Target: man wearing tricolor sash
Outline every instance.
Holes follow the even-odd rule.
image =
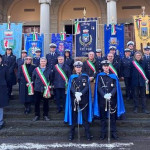
[[[85,73],[89,76],[92,92],[92,97],[94,97],[94,88],[95,84],[96,70],[96,61],[94,57],[95,57],[95,56],[94,52],[89,52],[88,54],[88,58],[83,64],[83,73]]]
[[[112,73],[119,77],[120,75],[120,63],[114,59],[114,55],[111,53],[110,52],[107,56],[107,60],[111,63],[109,65],[110,73]]]
[[[132,69],[131,76],[131,81],[134,92],[133,96],[134,104],[134,113],[138,113],[139,109],[138,111],[139,105],[139,99],[141,99],[142,103],[142,112],[147,114],[148,113],[150,112],[146,110],[146,87],[149,82],[148,78],[146,77],[145,70],[145,63],[142,59],[142,53],[140,52],[136,52],[134,55],[134,61],[133,59],[132,64],[131,71]]]
[[[64,58],[63,56],[59,56],[58,59],[58,64],[57,64],[53,67],[52,82],[53,85],[55,90],[55,95],[57,107],[57,113],[59,113],[62,111],[62,107],[64,111],[65,108],[65,104],[66,96],[65,92],[67,88],[68,84],[68,78],[69,78],[71,74],[71,70],[69,66],[64,63]]]
[[[110,65],[109,67],[110,62],[108,60],[104,60],[103,62],[102,60],[102,67],[104,71],[98,74],[96,80],[95,90],[94,103],[94,115],[101,118],[101,132],[100,139],[103,140],[106,138],[107,129],[107,125],[106,120],[107,122],[107,118],[110,114],[110,127],[109,127],[111,134],[112,138],[116,140],[117,138],[118,140],[116,125],[116,117],[120,117],[121,115],[125,113],[125,111],[123,99],[121,90],[118,78],[115,74],[110,73]]]
[[[52,87],[50,87],[51,81],[51,70],[46,66],[47,64],[47,59],[45,57],[41,57],[40,60],[40,66],[35,68],[35,69],[33,73],[32,78],[34,85],[34,91],[35,95],[34,93],[35,105],[35,116],[33,120],[34,121],[36,121],[40,119],[40,106],[41,100],[43,103],[43,120],[47,121],[51,120],[48,118],[49,106],[49,99],[51,96],[50,88]]]
[[[25,59],[24,64],[19,67],[18,69],[18,73],[17,77],[18,75],[19,89],[19,97],[20,101],[24,104],[25,108],[24,113],[27,114],[31,112],[31,104],[34,100],[33,94],[34,96],[34,90],[33,83],[31,79],[32,78],[32,74],[35,68],[33,64],[32,66],[32,57],[28,56]]]
[[[76,125],[78,125],[78,137],[79,139],[80,135],[79,125],[83,125],[85,129],[85,132],[87,140],[91,140],[91,137],[89,129],[89,123],[92,122],[93,115],[92,108],[92,100],[91,93],[90,82],[89,78],[87,74],[82,73],[82,67],[83,63],[80,61],[78,61],[74,63],[75,73],[76,71],[76,73],[70,76],[68,84],[67,95],[66,99],[65,116],[64,121],[70,125],[69,141],[74,139],[75,129]]]

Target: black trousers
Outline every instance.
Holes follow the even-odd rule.
[[[8,96],[11,97],[12,90],[13,84],[12,86],[12,82],[9,81],[7,86],[8,90]]]
[[[134,99],[134,108],[138,108],[139,106],[139,101],[141,97],[142,107],[142,109],[146,109],[146,87],[144,86],[137,86],[133,88],[134,90],[133,101]]]
[[[49,108],[49,99],[47,99],[43,97],[43,93],[36,91],[34,91],[35,105],[35,116],[40,116],[40,104],[42,100],[43,104],[43,116],[48,116]]]
[[[56,88],[55,90],[55,94],[56,102],[58,110],[61,110],[61,106],[62,104],[64,111],[65,109],[65,105],[66,99],[65,88]]]
[[[126,88],[126,96],[127,98],[131,98],[132,96],[132,89],[131,82],[131,78],[127,77],[124,77],[124,80]]]
[[[82,113],[83,125],[85,129],[85,133],[87,137],[88,136],[90,135],[89,129],[88,116],[89,107],[87,106],[86,108],[82,110]],[[77,108],[75,112],[74,110],[74,106],[72,106],[72,125],[70,127],[70,134],[73,135],[74,135],[75,131],[75,127],[77,124],[78,117],[78,113]],[[80,105],[81,110],[85,105],[81,104]]]
[[[107,130],[107,120],[108,122],[107,117],[108,115],[106,110],[105,112],[105,105],[104,105],[100,107],[101,121],[101,132],[102,134],[106,134]],[[112,133],[117,132],[116,125],[116,112],[111,114],[110,115],[110,130]],[[113,108],[116,108],[114,107],[110,106]]]

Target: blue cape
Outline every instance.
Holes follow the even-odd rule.
[[[72,125],[72,109],[71,92],[70,92],[72,80],[75,78],[76,78],[80,75],[74,74],[70,76],[68,84],[67,93],[66,100],[65,113],[64,122],[69,123],[67,124]],[[90,83],[88,75],[84,74],[82,74],[82,76],[86,76],[88,77],[89,91],[89,106],[88,104],[89,108],[88,117],[88,122],[92,122],[93,115],[92,110],[92,101],[91,90]],[[79,115],[78,113],[78,118],[77,122],[78,124],[82,124],[83,123],[82,118],[82,111],[80,111]]]
[[[121,90],[119,82],[117,76],[114,74],[109,74],[108,76],[111,78],[116,80],[117,95],[117,116],[119,117],[126,112],[125,111],[124,103]],[[97,92],[98,84],[98,79],[100,75],[103,76],[107,74],[103,72],[102,72],[98,74],[96,80],[95,88],[94,103],[94,115],[100,117],[100,114],[98,102],[98,90]]]

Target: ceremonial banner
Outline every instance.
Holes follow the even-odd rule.
[[[44,56],[44,36],[43,34],[41,35],[37,33],[30,33],[32,34],[27,35],[29,34],[25,34],[24,37],[24,42],[25,48],[27,51],[28,55],[31,55],[29,56],[33,57],[35,56],[35,52],[38,48],[39,49],[41,50],[41,56]]]
[[[21,54],[22,44],[22,23],[14,24],[16,23],[2,23],[4,24],[0,24],[0,54],[5,54],[6,50],[7,47],[11,47],[14,55],[18,58],[19,58]]]
[[[88,18],[84,19],[81,19],[75,20],[75,32],[76,30],[75,37],[75,45],[76,53],[76,57],[87,57],[87,56],[90,50],[91,51],[96,52],[97,44],[97,18]]]
[[[64,55],[64,53],[65,49],[69,49],[72,56],[73,39],[73,36],[71,35],[67,36],[65,32],[61,32],[61,34],[53,34],[55,33],[52,34],[51,39],[52,43],[55,43],[57,46],[56,50],[60,55]]]
[[[109,52],[109,46],[116,46],[117,48],[117,52],[122,58],[124,55],[124,24],[119,25],[115,25],[114,24],[107,26],[106,24],[104,27],[104,34],[105,50],[105,54],[106,56]]]
[[[133,17],[134,21],[135,38],[136,44],[136,49],[139,50],[143,50],[144,47],[147,46],[148,43],[150,43],[150,16],[146,15],[138,15],[140,16],[135,16]]]

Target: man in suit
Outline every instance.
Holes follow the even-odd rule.
[[[62,110],[62,106],[64,111],[65,108],[65,104],[66,96],[65,92],[67,87],[68,82],[68,78],[69,78],[71,74],[71,70],[68,65],[67,66],[64,62],[64,58],[63,56],[59,56],[58,59],[58,64],[57,64],[53,67],[52,82],[53,85],[55,90],[55,95],[57,107],[57,113],[60,113]]]

